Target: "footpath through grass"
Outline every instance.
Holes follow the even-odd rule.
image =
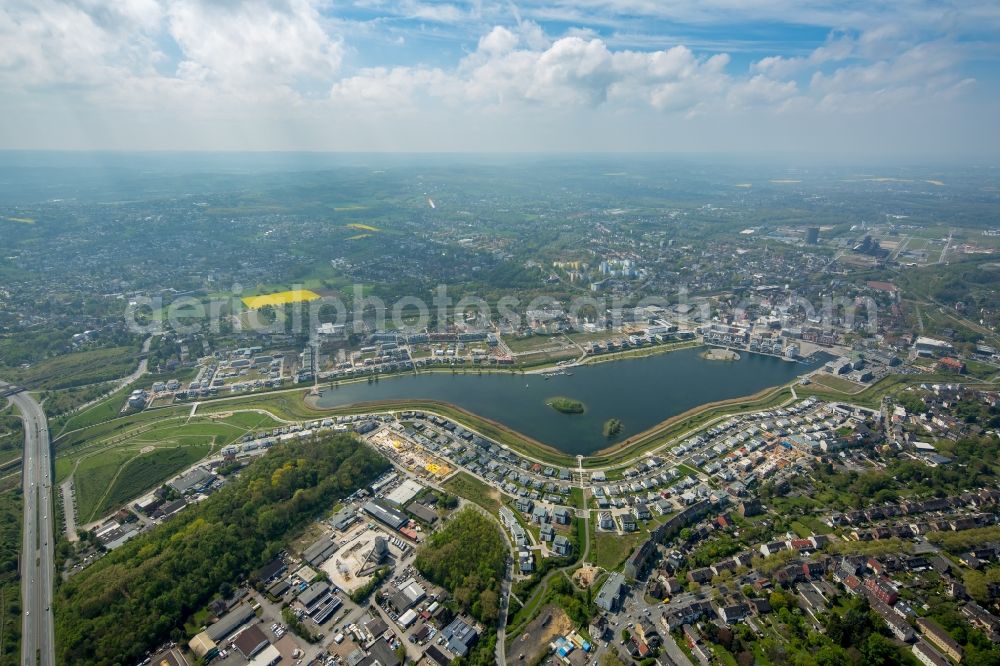
[[[165,480],[180,472],[208,455],[212,447],[208,444],[160,448],[145,454],[141,454],[127,462],[118,471],[115,481],[100,500],[90,520],[95,519],[120,507],[126,503],[159,486]]]
[[[72,473],[76,492],[77,516],[81,524],[91,522],[162,483],[170,477],[197,462],[213,451],[234,441],[244,434],[253,422],[272,422],[266,415],[254,414],[239,426],[224,419],[212,420],[201,418],[187,422],[183,419],[171,418],[163,422],[147,422],[132,426],[130,430],[95,439],[69,451],[62,450],[56,460],[56,479],[59,483]]]

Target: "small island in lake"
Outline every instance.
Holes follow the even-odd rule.
[[[603,426],[603,434],[606,438],[611,439],[620,434],[623,428],[622,422],[618,418],[613,418],[606,421]]]
[[[585,404],[577,400],[561,396],[557,396],[549,399],[546,403],[554,409],[565,414],[581,414],[585,412]]]

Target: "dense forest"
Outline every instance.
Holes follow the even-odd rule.
[[[461,511],[448,521],[444,528],[433,535],[419,552],[415,563],[419,571],[432,581],[446,588],[452,595],[459,608],[488,625],[496,621],[499,609],[500,586],[508,554],[508,548],[497,524],[474,509],[468,508]]]
[[[73,335],[83,332],[79,324],[68,324],[64,326],[32,327],[13,332],[0,330],[0,368],[6,381],[22,383],[32,388],[58,389],[115,379],[131,372],[137,363],[135,356],[141,342],[141,337],[124,330],[112,330],[104,332],[85,343],[73,344]]]
[[[8,451],[19,450],[23,447],[22,424],[20,413],[11,405],[0,406],[0,451]]]
[[[246,469],[239,478],[202,503],[191,507],[169,522],[128,543],[61,585],[55,604],[58,663],[119,664],[139,662],[145,651],[171,638],[182,639],[181,626],[190,615],[205,605],[224,586],[244,578],[283,548],[291,534],[357,488],[371,482],[389,467],[385,459],[347,434],[279,446]]]
[[[20,488],[0,493],[0,665],[15,664],[19,662],[21,624],[21,605],[20,578],[18,570],[19,556],[21,548],[22,496]]]

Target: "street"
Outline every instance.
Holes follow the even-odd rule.
[[[42,408],[28,392],[21,392],[8,398],[21,413],[24,426],[25,444],[23,459],[23,539],[21,553],[21,576],[23,608],[22,651],[22,663],[26,666],[49,666],[54,664],[54,630],[51,606],[52,602],[54,549],[52,523],[53,517],[50,449],[48,425]],[[0,390],[10,386],[0,381]]]

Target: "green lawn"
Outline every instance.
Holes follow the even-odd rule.
[[[465,472],[458,472],[444,483],[443,487],[450,492],[478,504],[492,513],[497,515],[501,505],[498,492],[472,476]]]
[[[619,535],[615,533],[598,532],[595,536],[589,557],[593,564],[609,571],[617,569],[624,562],[635,547],[648,537],[648,532],[639,532],[623,535]]]
[[[122,433],[91,440],[79,447],[58,457],[55,464],[57,483],[73,473],[76,492],[77,519],[81,523],[90,522],[163,482],[168,478],[206,456],[211,450],[220,448],[239,438],[247,429],[226,422],[201,419],[186,423],[179,418],[160,423],[141,423]],[[154,451],[140,452],[150,447],[155,447]]]
[[[74,483],[76,491],[76,503],[77,517],[81,523],[89,522],[116,475],[124,463],[136,455],[137,451],[128,449],[112,449],[90,456],[81,460],[74,475]]]
[[[504,336],[503,340],[511,350],[513,352],[524,352],[562,346],[566,342],[559,336],[532,336],[520,338],[513,336]]]
[[[136,442],[160,443],[166,440],[188,440],[192,438],[209,438],[214,437],[220,445],[225,445],[236,439],[246,432],[246,428],[239,427],[220,421],[193,420],[188,423],[175,422],[154,426],[134,438]]]
[[[211,400],[202,403],[198,409],[198,414],[207,413],[227,412],[242,409],[262,409],[268,411],[278,417],[289,420],[309,420],[323,417],[328,414],[337,412],[337,410],[316,410],[309,407],[302,399],[307,389],[303,389],[299,391],[273,392],[267,392],[249,395],[235,399]]]
[[[55,481],[58,483],[65,479],[72,471],[75,464],[75,458],[64,457],[62,458],[57,458],[54,463],[55,471]]]
[[[126,398],[133,388],[129,386],[114,393],[108,398],[68,418],[63,425],[63,429],[67,431],[85,427],[99,423],[118,416]]]
[[[827,525],[814,516],[802,516],[797,520],[803,525],[817,534],[829,534],[833,531],[832,528]]]
[[[152,452],[141,455],[125,464],[117,478],[97,507],[96,516],[104,515],[160,485],[163,481],[185,469],[206,456],[212,448],[209,444],[196,445],[167,448],[159,448]]]
[[[811,376],[812,381],[822,385],[833,390],[848,394],[856,393],[863,389],[863,386],[854,382],[826,373],[817,373]]]
[[[812,530],[801,522],[796,520],[791,523],[791,527],[799,538],[806,538],[812,535]]]
[[[249,430],[272,429],[283,425],[266,414],[254,412],[239,412],[226,417],[218,421],[245,430]]]
[[[121,417],[114,417],[109,420],[103,419],[84,417],[84,413],[76,416],[83,417],[89,422],[73,426],[79,428],[71,432],[69,427],[63,434],[55,436],[53,442],[57,450],[67,449],[127,432],[141,426],[147,426],[174,417],[180,417],[185,418],[190,411],[190,407],[181,406],[168,408],[147,410]]]

